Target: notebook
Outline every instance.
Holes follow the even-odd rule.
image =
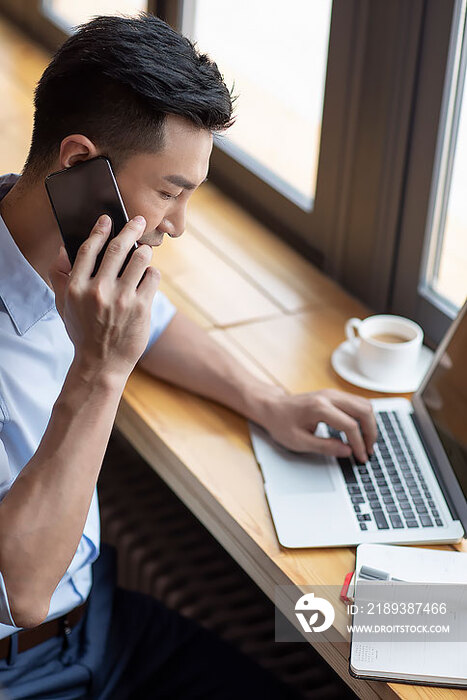
[[[363,544],[357,547],[355,600],[356,610],[352,621],[353,625],[349,665],[351,675],[358,678],[467,688],[467,553],[388,545]],[[381,586],[380,613],[385,602],[399,600],[395,605],[400,606],[409,587],[422,611],[418,616],[407,614],[407,607],[396,609],[406,614],[398,616],[398,621],[413,625],[423,622],[427,625],[450,624],[451,634],[444,635],[436,633],[431,636],[423,631],[417,632],[417,641],[403,641],[400,635],[392,639],[390,635],[368,634],[368,628],[363,631],[358,627],[361,622],[381,622],[389,624],[397,619],[392,615],[369,615],[361,613],[359,609],[368,613],[368,596],[363,592],[367,583],[358,575],[362,566],[383,572],[395,580],[372,582],[371,586]],[[444,613],[440,613],[439,600],[446,600],[447,606]],[[442,584],[457,584],[450,587]],[[446,641],[453,638],[457,641]]]

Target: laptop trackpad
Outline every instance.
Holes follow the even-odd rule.
[[[269,436],[267,432],[255,424],[250,423],[250,434],[256,458],[261,468],[265,481],[273,484],[282,494],[332,492],[335,488],[330,472],[330,467],[335,466],[336,460],[328,457],[311,453],[294,453],[279,445]]]

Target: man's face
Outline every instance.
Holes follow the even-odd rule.
[[[161,245],[165,232],[175,238],[183,233],[185,226],[186,206],[193,191],[200,186],[207,176],[213,139],[209,131],[198,128],[183,118],[175,115],[168,115],[165,122],[164,132],[165,136],[163,149],[156,154],[146,153],[130,156],[116,175],[118,184],[129,218],[140,215],[145,217],[147,223],[145,232],[138,242],[154,246]]]

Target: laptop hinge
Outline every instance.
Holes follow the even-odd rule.
[[[453,520],[460,520],[454,504],[445,485],[442,477],[438,469],[431,449],[423,435],[418,418],[414,412],[409,414],[419,437],[424,447],[427,456],[434,472],[439,485],[444,497]]]

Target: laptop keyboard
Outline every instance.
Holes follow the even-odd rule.
[[[396,412],[380,412],[375,415],[378,427],[378,438],[373,455],[366,464],[358,464],[354,457],[338,459],[352,504],[361,530],[376,529],[410,529],[444,525],[431,493],[402,427],[399,417]],[[345,440],[344,434],[328,426],[330,436]]]

